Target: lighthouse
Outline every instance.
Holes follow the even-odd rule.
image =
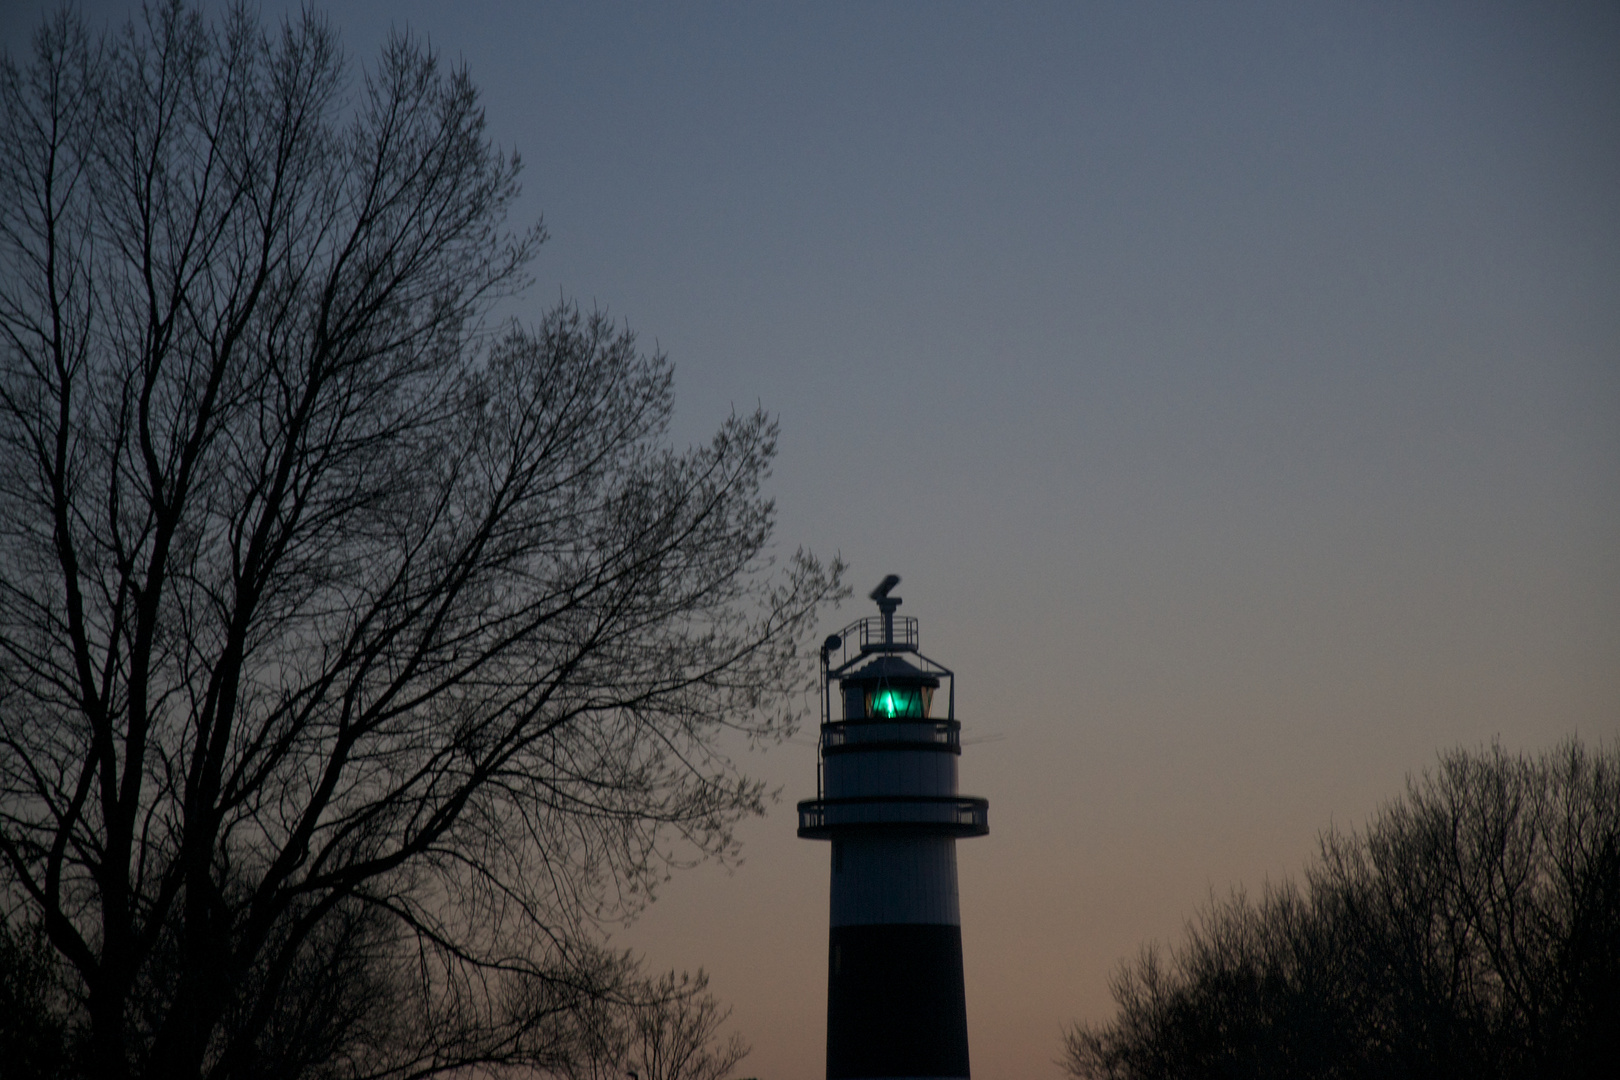
[[[954,713],[954,673],[920,654],[917,619],[895,615],[902,601],[891,592],[901,579],[891,574],[871,593],[880,615],[861,619],[827,639],[821,650],[822,713],[816,798],[798,803],[800,837],[832,842],[826,1077],[830,1080],[966,1078],[970,1076],[955,851],[956,839],[987,834],[987,800],[957,794],[960,727]]]

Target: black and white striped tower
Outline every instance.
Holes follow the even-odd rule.
[[[954,673],[919,654],[916,619],[894,615],[900,599],[889,594],[900,578],[890,574],[872,594],[881,615],[860,620],[827,640],[821,652],[824,689],[817,799],[799,802],[799,836],[832,841],[827,1057],[827,1080],[968,1078],[969,1064],[955,852],[955,839],[987,834],[987,801],[956,794],[961,728],[954,715]],[[948,684],[943,717],[933,715],[942,679]]]

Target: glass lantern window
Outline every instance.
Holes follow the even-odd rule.
[[[932,697],[932,687],[911,687],[903,688],[881,687],[865,692],[866,716],[881,718],[923,718],[928,716]]]

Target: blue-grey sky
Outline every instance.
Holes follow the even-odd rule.
[[[763,405],[780,418],[780,542],[848,559],[860,593],[892,570],[929,653],[959,672],[963,790],[990,798],[992,835],[960,847],[970,1038],[980,1080],[1052,1077],[1063,1023],[1108,1016],[1107,976],[1144,941],[1172,941],[1207,896],[1299,872],[1325,826],[1355,826],[1443,749],[1498,740],[1513,750],[1620,739],[1620,8],[1611,3],[645,4],[359,1],[326,4],[355,62],[369,62],[390,27],[411,27],[483,87],[492,136],[526,161],[519,224],[543,214],[551,235],[512,314],[535,316],[560,294],[607,307],[676,363],[679,441],[702,440],[729,411]],[[774,1080],[822,1076],[828,849],[793,837],[792,800],[814,793],[814,745],[807,734],[751,762],[784,796],[769,818],[747,824],[744,865],[684,872],[618,941],[665,967],[706,967],[755,1051],[743,1072]],[[8,0],[0,30],[16,53],[44,5]],[[123,18],[128,3],[87,2],[91,19]]]

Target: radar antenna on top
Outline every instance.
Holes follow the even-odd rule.
[[[877,604],[882,615],[885,645],[893,645],[893,620],[894,612],[902,602],[900,597],[890,597],[889,592],[900,583],[901,579],[899,575],[889,573],[869,595]]]

